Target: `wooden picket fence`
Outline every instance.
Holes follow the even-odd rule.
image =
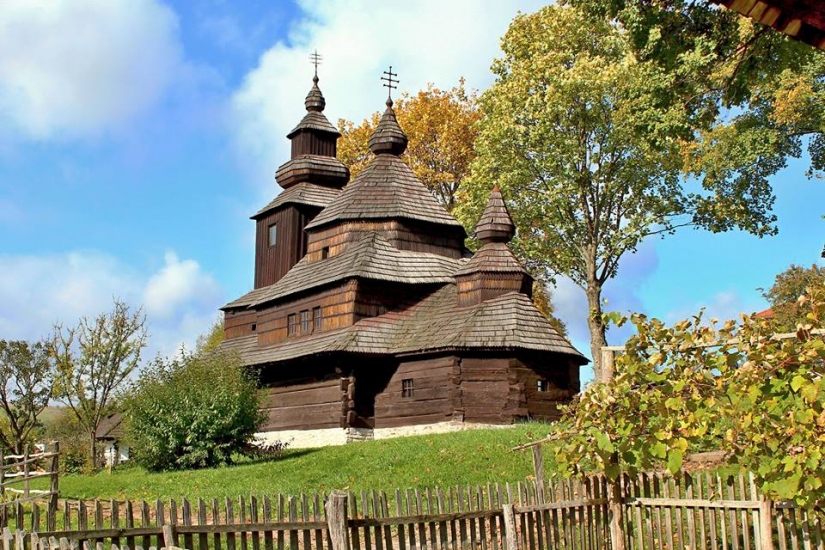
[[[0,526],[5,525],[7,516],[14,507],[22,507],[25,503],[45,500],[47,504],[47,511],[52,517],[56,517],[59,492],[59,445],[58,441],[53,441],[40,452],[30,452],[30,447],[26,446],[22,455],[6,454],[0,449],[0,498],[3,502],[0,506]],[[35,489],[31,487],[32,481],[48,477],[49,483],[48,489]]]
[[[601,476],[585,478],[486,486],[398,490],[388,493],[378,491],[213,500],[172,500],[165,502],[63,501],[56,516],[34,505],[18,507],[7,519],[2,550],[55,550],[59,548],[121,549],[180,548],[195,550],[597,550],[616,548],[610,535],[611,506],[617,501],[609,483]],[[750,476],[721,477],[710,473],[686,474],[676,477],[655,473],[621,480],[619,494],[622,541],[628,550],[766,550],[825,550],[822,518],[794,508],[790,503],[772,503],[760,497]]]

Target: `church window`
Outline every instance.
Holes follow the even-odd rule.
[[[314,307],[313,310],[313,320],[315,329],[320,329],[322,326],[322,311],[321,307]]]
[[[277,244],[277,224],[271,224],[268,229],[268,246],[273,247]]]
[[[310,310],[303,310],[300,312],[301,318],[301,332],[309,332],[310,328]]]
[[[414,390],[413,383],[413,379],[402,379],[402,398],[412,398]]]
[[[288,314],[288,335],[292,335],[296,334],[297,330],[297,314]]]
[[[538,381],[537,379],[537,391],[540,392],[545,392],[549,391],[549,383],[548,381],[543,379],[539,379]]]
[[[256,323],[252,323],[251,326],[251,331],[254,332],[255,332],[257,328],[257,324]]]
[[[329,247],[327,246],[328,247],[323,247],[321,250],[321,259],[327,259],[329,256]]]

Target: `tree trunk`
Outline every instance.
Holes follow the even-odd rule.
[[[591,352],[594,364],[594,380],[603,382],[606,381],[602,363],[601,351],[602,347],[607,346],[606,335],[606,327],[602,318],[601,295],[602,288],[600,283],[594,280],[587,283],[589,287],[585,289],[588,302],[588,324],[591,341]]]
[[[93,472],[97,471],[97,457],[96,434],[96,430],[90,430],[90,445],[89,449],[90,453],[90,463],[89,461],[91,471]]]

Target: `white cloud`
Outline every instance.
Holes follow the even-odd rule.
[[[94,135],[104,131],[119,128],[155,103],[163,94],[181,66],[182,54],[178,36],[178,22],[174,12],[157,0],[55,0],[47,2],[34,2],[30,0],[4,0],[0,5],[0,121],[6,120],[27,137],[37,139]]]
[[[464,75],[470,88],[483,89],[494,80],[489,71],[493,58],[500,55],[499,40],[518,10],[531,13],[546,3],[533,0],[511,2],[467,0],[453,0],[449,2],[419,1],[372,2],[367,0],[306,0],[300,3],[304,14],[293,26],[289,42],[279,42],[261,56],[258,66],[248,73],[232,99],[236,145],[241,155],[254,166],[251,176],[272,191],[272,177],[277,166],[288,159],[289,146],[285,136],[304,114],[303,99],[311,85],[312,70],[307,55],[316,48],[323,56],[320,85],[327,99],[326,114],[334,124],[340,118],[361,121],[375,111],[383,110],[386,93],[379,79],[390,64],[400,74],[400,90],[415,92],[431,83],[444,88],[454,85]]]
[[[176,313],[182,305],[192,303],[205,304],[214,304],[219,294],[218,285],[212,277],[202,271],[198,263],[194,260],[180,260],[175,253],[170,251],[165,254],[165,266],[150,278],[143,293],[143,303],[147,314],[161,318],[168,318]]]
[[[166,355],[173,353],[183,344],[192,349],[198,335],[206,331],[218,316],[218,308],[222,303],[222,292],[215,280],[193,260],[180,260],[173,251],[166,254],[164,265],[156,272],[148,275],[105,254],[85,251],[41,256],[0,256],[0,338],[35,340],[49,336],[55,321],[73,327],[82,316],[92,316],[111,309],[113,298],[121,299],[135,309],[143,305],[150,335],[149,348],[144,352],[147,359],[158,353]]]

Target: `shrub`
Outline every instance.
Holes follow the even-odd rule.
[[[89,435],[71,411],[63,408],[54,408],[48,416],[43,418],[43,425],[41,439],[46,442],[56,440],[60,443],[59,469],[62,474],[73,473],[80,473],[88,470],[89,440]]]
[[[126,400],[126,433],[136,462],[151,471],[210,467],[231,463],[233,454],[242,453],[252,440],[262,419],[259,409],[259,395],[255,381],[240,364],[236,355],[217,352],[203,355],[182,353],[172,360],[159,358],[142,372]]]

